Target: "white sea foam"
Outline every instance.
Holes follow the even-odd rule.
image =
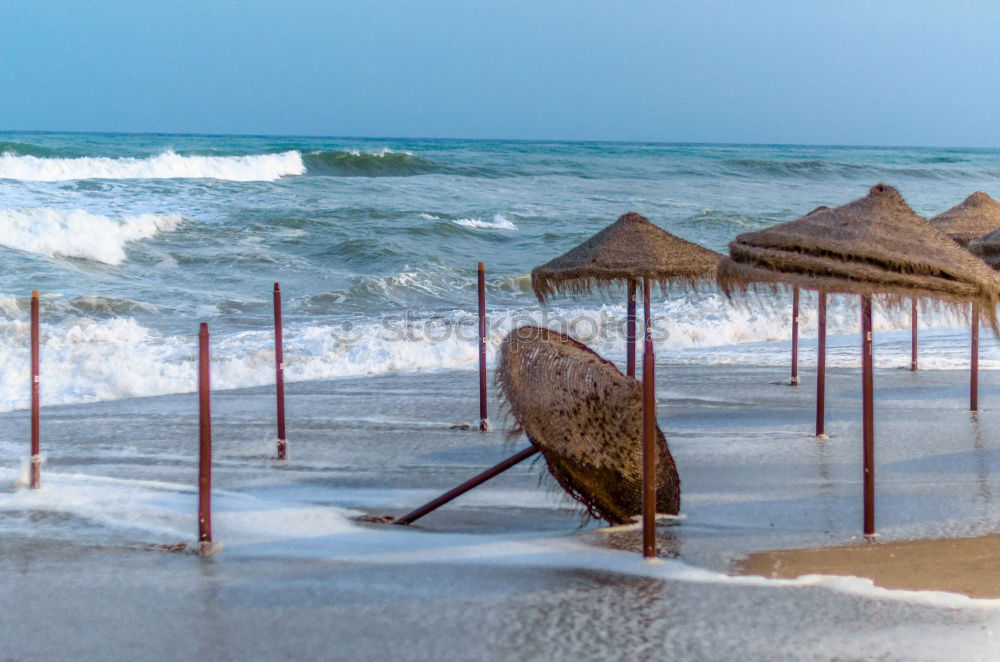
[[[52,308],[42,328],[42,398],[44,404],[64,404],[194,391],[195,387],[195,338],[159,333],[126,316],[98,319],[80,316],[74,299]],[[285,321],[286,380],[296,381],[448,369],[474,369],[477,364],[477,320],[473,312],[455,311],[435,317],[333,320],[306,323]],[[790,311],[781,299],[749,309],[731,307],[720,294],[708,294],[667,300],[654,305],[659,362],[699,365],[788,365]],[[490,312],[487,351],[489,364],[495,363],[498,346],[508,332],[527,323],[569,332],[609,359],[624,361],[624,307],[608,305],[600,308],[571,307]],[[213,386],[222,389],[273,384],[273,336],[268,329],[236,333],[214,332]],[[22,310],[11,300],[0,298],[0,311],[9,317],[0,322],[0,353],[7,358],[0,366],[0,410],[27,407],[28,326]],[[921,366],[926,369],[966,369],[968,330],[960,319],[943,313],[922,315]],[[855,301],[833,299],[829,308],[828,366],[858,367],[860,359]],[[879,311],[876,315],[876,364],[880,367],[903,367],[909,364],[909,314],[901,311]],[[813,361],[815,325],[804,299],[800,361],[806,367]],[[980,348],[980,367],[1000,370],[1000,343],[990,342],[986,334]]]
[[[306,170],[300,151],[289,151],[282,153],[239,156],[180,156],[171,150],[146,158],[118,158],[96,157],[64,158],[41,158],[10,153],[0,154],[0,179],[9,179],[33,181],[51,181],[85,179],[152,179],[175,178],[206,178],[236,181],[273,181],[283,176],[304,174]]]
[[[116,219],[83,211],[46,208],[0,209],[0,245],[53,257],[70,257],[90,259],[112,265],[119,265],[125,261],[125,247],[128,242],[152,237],[161,232],[174,230],[182,221],[181,216],[145,214]]]
[[[475,229],[504,230],[517,230],[517,226],[502,215],[500,214],[495,214],[492,221],[488,221],[476,218],[463,218],[454,220],[453,222],[464,227]]]

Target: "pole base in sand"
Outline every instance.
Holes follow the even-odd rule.
[[[203,541],[199,543],[197,551],[198,556],[205,557],[210,557],[222,551],[223,547],[221,543],[210,541]]]
[[[287,440],[282,439],[278,439],[276,443],[277,451],[276,460],[287,460]]]
[[[824,433],[820,433],[820,434],[815,435],[815,438],[819,440],[825,440],[830,439],[828,435]]]
[[[490,432],[491,428],[489,421],[485,418],[480,420],[478,428],[480,432]]]
[[[790,379],[789,385],[792,386],[797,386],[801,383],[798,377],[794,377]]]

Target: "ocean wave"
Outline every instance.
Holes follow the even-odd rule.
[[[292,151],[276,154],[261,154],[241,156],[187,156],[168,151],[146,158],[81,157],[77,158],[44,158],[7,152],[0,155],[0,178],[29,181],[54,181],[88,179],[151,179],[196,178],[236,181],[272,181],[284,176],[305,174],[306,169],[300,152]]]
[[[50,148],[32,144],[12,141],[0,141],[0,154],[9,154],[17,156],[51,157],[59,154],[57,150]]]
[[[0,209],[0,245],[19,250],[55,257],[88,259],[111,265],[121,265],[126,259],[125,247],[128,242],[149,238],[162,232],[174,230],[182,221],[181,216],[145,214],[116,219],[83,211],[46,208],[29,208],[25,209]]]
[[[442,170],[438,164],[409,152],[384,149],[375,152],[350,151],[316,151],[305,154],[303,160],[310,174],[356,177],[389,177],[410,176],[438,172]]]
[[[495,214],[492,221],[488,221],[477,218],[462,218],[452,221],[456,224],[468,228],[477,229],[500,230],[518,230],[517,226],[500,214]]]
[[[100,319],[74,315],[56,319],[67,310],[43,299],[42,358],[43,404],[64,404],[194,391],[196,384],[196,339],[191,335],[171,335],[147,328],[131,317]],[[286,379],[294,381],[448,369],[475,369],[477,362],[477,317],[471,308],[437,314],[327,317],[317,321],[286,321],[285,334]],[[747,307],[733,307],[717,292],[658,301],[652,309],[659,362],[698,365],[788,365],[791,303],[782,296]],[[623,304],[595,306],[579,305],[489,310],[487,353],[491,366],[505,334],[525,324],[541,325],[571,334],[607,358],[622,364],[625,353],[625,312]],[[273,332],[269,327],[250,331],[213,333],[213,385],[220,390],[273,384]],[[0,352],[7,358],[0,366],[0,409],[25,408],[28,402],[29,325],[18,304],[13,315],[0,321]],[[966,369],[968,359],[966,321],[948,312],[924,311],[920,365],[926,369]],[[860,361],[856,297],[832,297],[828,312],[829,366],[857,368]],[[909,366],[908,310],[876,308],[876,365],[882,368]],[[802,365],[811,364],[816,322],[814,299],[802,296]],[[1000,344],[983,343],[979,363],[983,369],[1000,369]]]

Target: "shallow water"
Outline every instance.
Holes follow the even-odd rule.
[[[829,441],[812,438],[812,373],[804,368],[801,387],[788,387],[784,368],[692,367],[664,362],[658,369],[660,418],[681,474],[683,520],[661,526],[664,560],[656,566],[643,563],[636,552],[612,549],[634,545],[635,533],[603,533],[545,479],[542,465],[525,463],[407,528],[355,522],[358,512],[399,515],[522,447],[523,439],[505,440],[496,403],[491,407],[498,430],[487,434],[446,429],[477,416],[475,375],[467,372],[361,378],[292,384],[288,392],[290,461],[274,462],[272,396],[268,388],[221,392],[214,397],[216,538],[225,548],[212,559],[143,550],[144,546],[194,541],[197,424],[193,394],[46,408],[43,417],[43,490],[13,488],[20,469],[5,462],[0,497],[5,575],[0,604],[31,606],[4,610],[0,654],[27,659],[114,658],[124,651],[160,660],[185,657],[262,658],[277,656],[364,659],[634,659],[638,657],[693,659],[992,659],[998,654],[991,633],[1000,622],[997,603],[934,595],[878,591],[861,582],[781,582],[727,576],[732,560],[751,550],[848,542],[860,534],[861,491],[858,373],[834,368],[828,377]],[[882,539],[981,534],[995,528],[994,495],[1000,494],[1000,458],[992,428],[1000,387],[983,371],[980,415],[965,412],[965,372],[887,370],[876,372],[877,522]],[[20,457],[28,426],[24,412],[4,413],[3,457]]]

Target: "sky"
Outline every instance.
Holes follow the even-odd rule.
[[[0,130],[42,130],[516,139],[551,139],[1000,147],[1000,37],[1000,3],[971,0],[949,3],[916,0],[769,0],[749,1],[599,0],[0,0]]]

